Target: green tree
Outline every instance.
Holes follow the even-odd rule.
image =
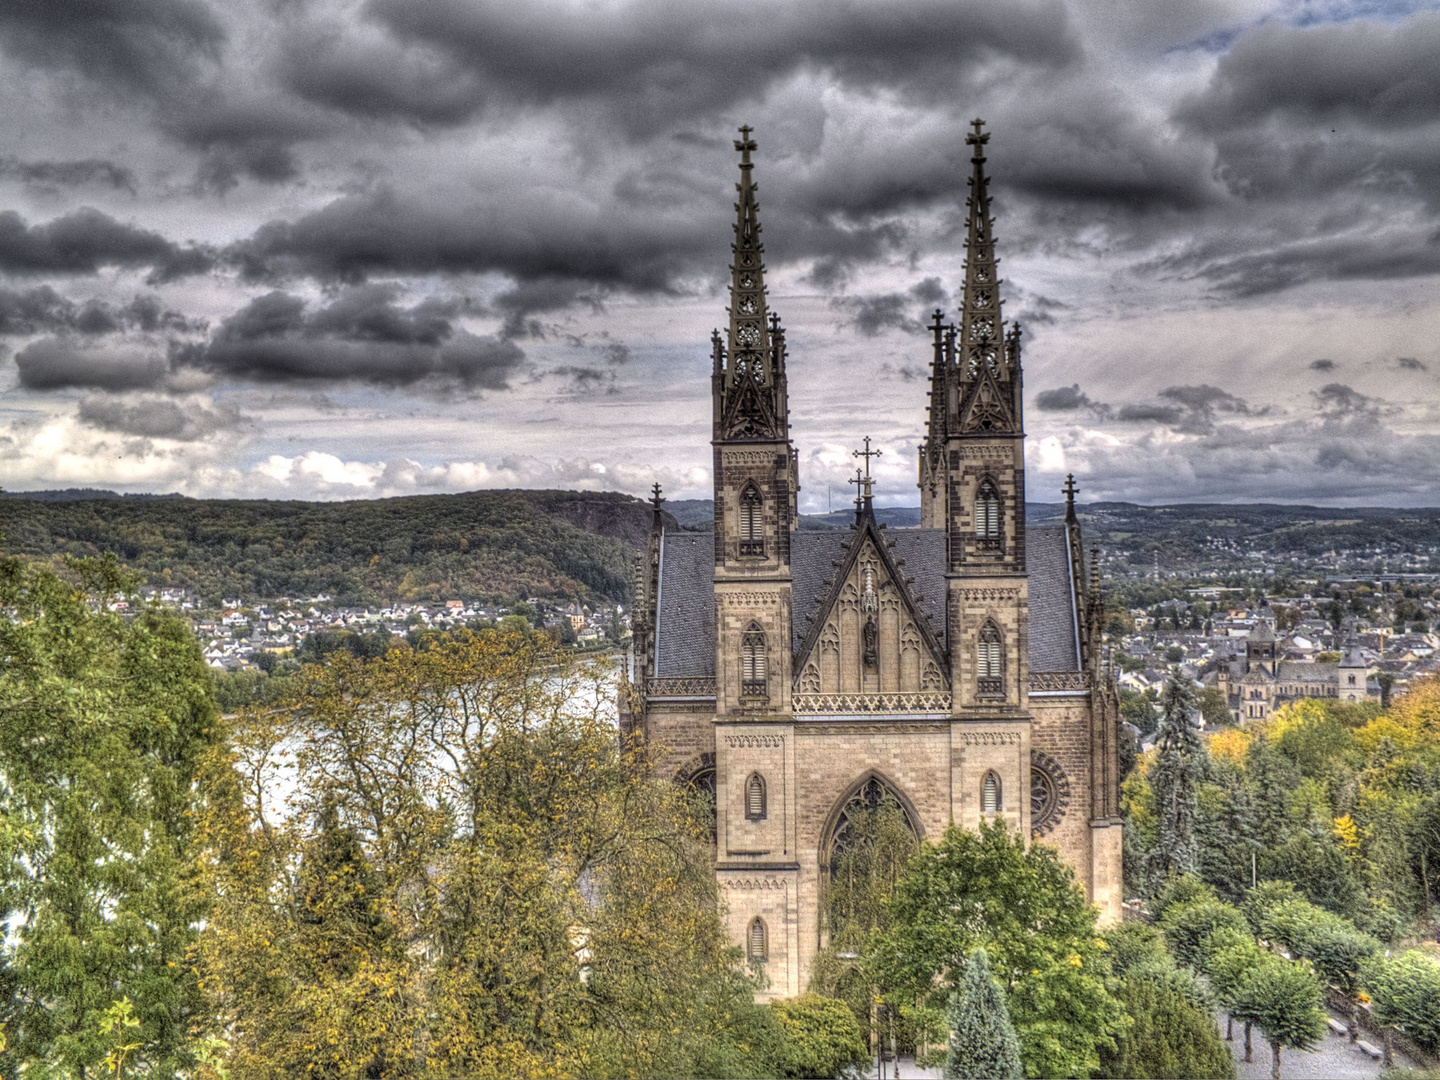
[[[1440,1050],[1440,964],[1420,950],[1409,950],[1395,957],[1373,958],[1365,963],[1362,981],[1374,1004],[1377,1018],[1382,1022],[1396,1027],[1421,1047],[1434,1054]]]
[[[784,1077],[829,1079],[857,1069],[868,1061],[869,1056],[864,1032],[849,1006],[840,1001],[808,993],[798,998],[774,1002],[770,1007],[778,1017],[783,1038],[779,1054],[780,1072]]]
[[[1247,927],[1244,917],[1236,908],[1217,899],[1201,899],[1192,902],[1172,905],[1165,910],[1160,922],[1167,942],[1177,960],[1197,971],[1203,970],[1209,939],[1216,932],[1227,929],[1241,931]]]
[[[1206,686],[1198,695],[1197,704],[1205,723],[1210,726],[1219,726],[1230,723],[1232,719],[1226,694],[1216,686]]]
[[[193,636],[181,622],[154,609],[126,619],[106,609],[111,598],[130,594],[136,583],[111,561],[79,561],[62,571],[5,557],[0,563],[0,780],[0,895],[9,932],[4,946],[6,1070],[76,1078],[95,1071],[114,1050],[122,1026],[128,1067],[164,1074],[193,1066],[196,1029],[208,1021],[190,953],[206,910],[205,895],[193,878],[195,782],[199,762],[217,738],[209,676]],[[126,1000],[125,1016],[102,1032],[102,1020]]]
[[[1053,848],[1043,844],[1028,845],[999,822],[971,832],[951,826],[937,844],[922,847],[889,906],[893,923],[875,942],[869,967],[872,977],[894,997],[941,1007],[964,969],[965,957],[977,947],[986,948],[995,977],[1005,991],[1010,1014],[1020,1040],[1025,1074],[1037,1077],[1083,1075],[1098,1069],[1100,1049],[1111,1049],[1124,1024],[1123,1010],[1110,992],[1103,948],[1095,933],[1096,913]]]
[[[1167,683],[1162,699],[1163,712],[1157,731],[1157,756],[1150,774],[1158,821],[1158,843],[1151,865],[1152,880],[1159,883],[1173,876],[1194,873],[1200,860],[1195,830],[1198,814],[1198,791],[1205,767],[1205,752],[1191,714],[1195,712],[1194,688],[1187,679],[1173,675]]]
[[[949,1036],[944,1075],[948,1080],[973,1077],[1006,1080],[1022,1077],[1019,1041],[1009,1015],[1003,992],[991,974],[987,954],[983,948],[978,948],[967,958],[963,977],[951,996],[947,1013]]]
[[[1244,981],[1252,970],[1264,962],[1264,951],[1248,933],[1229,929],[1221,929],[1208,938],[1204,961],[1204,972],[1218,1002],[1227,1012],[1226,1042],[1232,1040],[1234,1020],[1239,1019],[1246,1025],[1245,1040],[1245,1061],[1252,1061],[1250,1023],[1236,1011],[1243,1008],[1242,990]]]
[[[1218,1034],[1212,1012],[1184,989],[1184,983],[1167,976],[1163,969],[1141,967],[1122,978],[1118,996],[1132,1023],[1118,1041],[1117,1051],[1102,1054],[1102,1076],[1120,1078],[1170,1078],[1209,1077],[1227,1080],[1235,1075],[1233,1057]]]
[[[920,846],[898,802],[888,793],[873,806],[851,809],[843,838],[832,857],[832,866],[824,913],[829,941],[819,953],[812,973],[812,990],[847,1002],[857,1020],[868,1027],[875,988],[867,968],[849,958],[867,956],[877,935],[892,925],[890,900]],[[899,1034],[911,1038],[915,1033],[910,1019],[902,1015]]]
[[[619,745],[604,707],[610,688],[604,668],[579,665],[544,635],[491,630],[438,637],[418,652],[402,644],[366,661],[343,649],[304,669],[284,706],[242,711],[207,764],[206,873],[217,898],[201,946],[211,1000],[233,1037],[226,1063],[237,1079],[291,1076],[777,1075],[787,1043],[779,1014],[753,1002],[756,983],[744,970],[719,921],[707,823],[681,788],[655,776],[640,750]],[[281,806],[269,794],[283,777],[291,793]]]
[[[1258,964],[1242,980],[1237,991],[1234,1009],[1236,1017],[1261,1028],[1272,1050],[1272,1080],[1281,1079],[1281,1052],[1283,1048],[1308,1049],[1324,1035],[1326,1024],[1321,987],[1313,969],[1304,961],[1289,961],[1270,953],[1262,953]]]

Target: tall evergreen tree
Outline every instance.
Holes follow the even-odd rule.
[[[947,1080],[959,1078],[989,1078],[1007,1080],[1023,1076],[1018,1038],[1010,1018],[1003,991],[992,975],[986,951],[982,948],[974,951],[967,960],[964,976],[951,997],[948,1010],[949,1044],[944,1073]]]
[[[1172,675],[1162,696],[1163,711],[1157,730],[1158,755],[1151,776],[1158,820],[1158,844],[1151,861],[1152,882],[1157,885],[1174,876],[1193,873],[1198,869],[1199,855],[1197,838],[1198,792],[1204,773],[1205,752],[1197,728],[1192,719],[1197,709],[1195,692],[1190,682],[1181,676]]]
[[[77,561],[62,571],[5,557],[0,563],[0,759],[0,916],[11,928],[0,954],[5,990],[0,1016],[8,1042],[0,1072],[65,1077],[95,1072],[115,1047],[114,1031],[123,1030],[127,1065],[162,1076],[193,1067],[197,1028],[208,1021],[190,954],[206,914],[206,897],[194,878],[195,781],[200,759],[217,738],[208,675],[192,632],[177,619],[152,610],[127,618],[108,609],[113,598],[133,592],[136,582],[110,561]]]

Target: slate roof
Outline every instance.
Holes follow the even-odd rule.
[[[714,676],[715,620],[713,584],[714,556],[713,533],[665,532],[662,543],[656,642],[656,675],[661,678]],[[1064,526],[1045,526],[1026,529],[1027,563],[1029,574],[1029,669],[1036,672],[1080,670],[1069,554]],[[942,647],[946,648],[945,589],[946,535],[941,529],[887,529],[881,535],[895,546],[889,551],[906,577],[913,579],[909,587]],[[826,585],[854,534],[848,531],[796,531],[790,535],[794,612],[792,648],[797,650],[827,591]]]

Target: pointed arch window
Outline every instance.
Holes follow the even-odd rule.
[[[998,549],[1001,544],[1002,528],[999,492],[992,480],[986,479],[978,487],[975,505],[975,524],[977,540],[981,547]]]
[[[987,622],[981,630],[976,648],[977,693],[983,697],[1004,696],[1004,650],[1002,634],[993,622]]]
[[[746,818],[751,821],[761,821],[767,818],[767,797],[765,780],[757,773],[753,773],[747,781],[745,794],[746,806]]]
[[[752,920],[748,929],[746,947],[748,960],[753,963],[762,963],[768,960],[768,935],[766,925],[761,918],[757,917]]]
[[[988,771],[982,781],[981,796],[981,809],[983,814],[999,814],[1003,808],[1002,788],[1000,779],[994,771]]]
[[[746,483],[740,494],[739,505],[739,555],[743,557],[752,557],[763,558],[765,554],[764,531],[764,501],[758,486],[751,481]]]
[[[768,668],[766,637],[762,628],[756,623],[751,623],[742,635],[741,648],[741,699],[756,699],[763,700],[768,698],[767,680]]]

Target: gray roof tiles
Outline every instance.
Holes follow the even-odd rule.
[[[712,533],[666,532],[662,549],[656,644],[656,675],[661,678],[714,676],[715,618],[713,582],[714,550]],[[1029,579],[1029,665],[1036,672],[1076,671],[1080,668],[1069,555],[1064,527],[1048,526],[1026,529]],[[797,650],[828,591],[829,582],[854,535],[848,531],[804,531],[790,534],[793,607],[792,648]],[[942,647],[947,649],[945,609],[946,534],[940,529],[886,529],[880,534],[895,546],[889,551],[906,577],[913,579],[909,587]]]

